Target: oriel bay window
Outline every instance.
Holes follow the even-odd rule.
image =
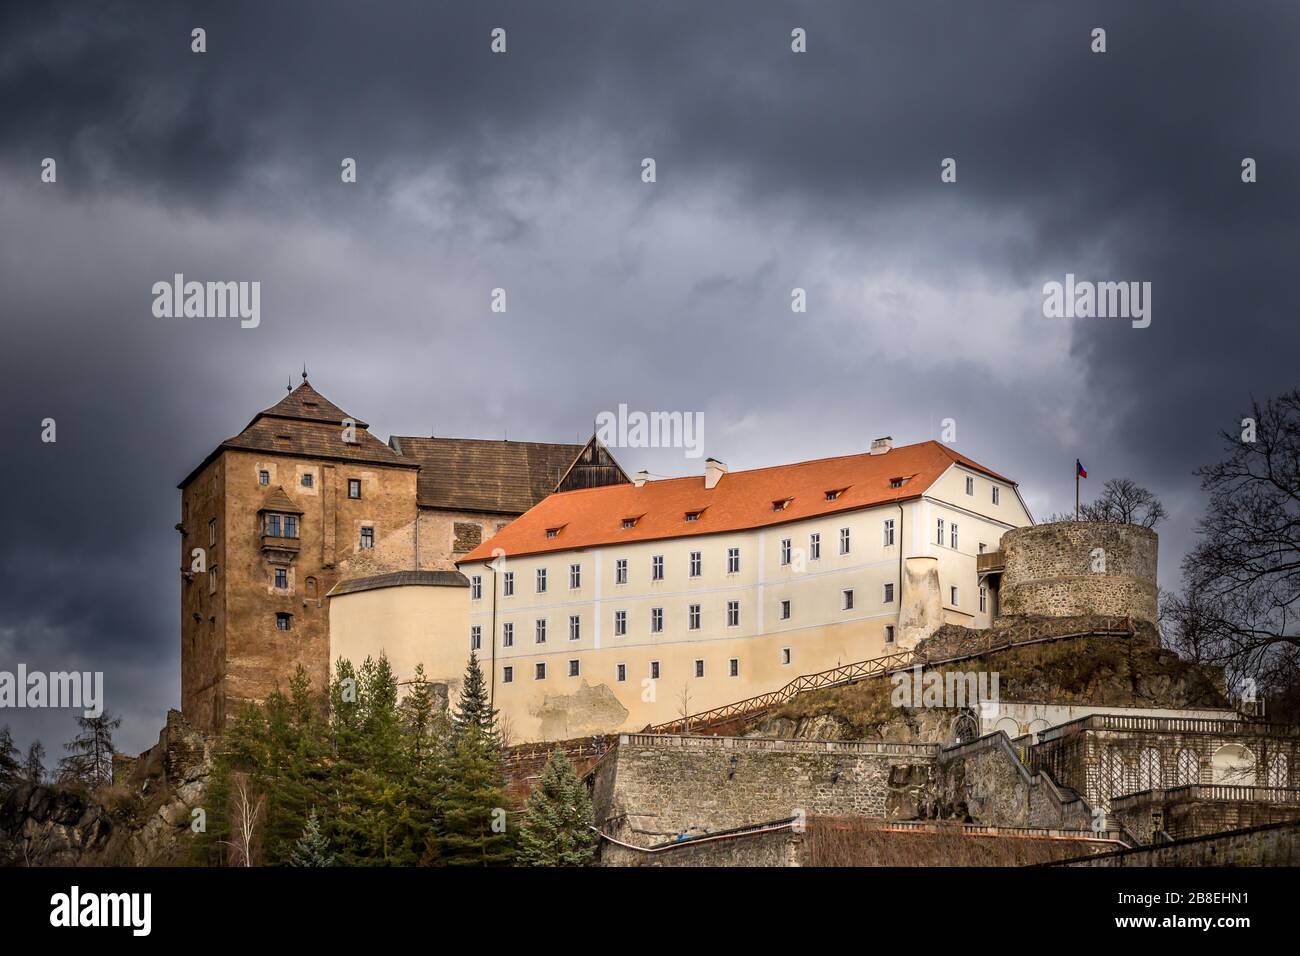
[[[298,538],[298,517],[292,514],[266,513],[264,517],[264,534],[271,537]]]

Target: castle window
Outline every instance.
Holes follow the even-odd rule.
[[[955,607],[959,605],[959,596],[958,587],[952,586],[950,589],[950,604]]]
[[[1179,786],[1199,784],[1200,776],[1200,762],[1197,753],[1190,749],[1184,748],[1177,754],[1176,769],[1176,781]]]
[[[945,538],[944,532],[945,528],[945,523],[943,518],[938,518],[937,520],[936,543],[941,546],[944,544]]]
[[[277,630],[284,631],[292,630],[292,622],[293,618],[292,614],[285,612],[277,612],[275,618],[276,626]]]
[[[627,614],[626,610],[617,610],[614,614],[614,630],[615,636],[625,636],[627,632]]]
[[[301,477],[301,483],[302,487],[309,488],[313,487],[314,477],[312,473],[304,473]]]
[[[886,519],[883,523],[883,543],[885,547],[893,546],[895,541],[895,523],[894,519]]]
[[[627,584],[628,566],[627,559],[617,559],[615,570],[615,583],[621,585]]]
[[[663,629],[663,608],[651,608],[651,633],[661,633]]]
[[[740,624],[740,601],[727,601],[727,627],[738,627]]]
[[[470,649],[473,651],[481,650],[482,645],[481,636],[481,626],[477,625],[471,626],[470,645]]]
[[[575,590],[581,588],[581,564],[571,564],[569,570],[569,588]]]
[[[581,630],[580,617],[577,615],[571,615],[569,619],[569,640],[576,641],[581,639]]]
[[[691,551],[689,557],[689,576],[695,578],[701,576],[702,564],[702,555],[700,551]]]
[[[217,572],[215,568],[209,570],[208,578],[209,584],[209,594],[215,594],[217,589]]]
[[[854,593],[852,589],[846,589],[842,591],[842,610],[850,610],[854,608]]]
[[[740,570],[740,550],[738,547],[728,548],[728,573],[738,573]]]
[[[580,660],[576,659],[572,659],[568,661],[569,671],[569,677],[576,677],[580,676]]]
[[[820,559],[820,550],[821,538],[820,533],[811,533],[809,540],[809,559],[815,561]]]
[[[543,662],[539,662],[535,664],[535,680],[542,680],[546,678],[546,664]]]
[[[616,679],[618,682],[622,682],[626,681],[626,664],[621,663],[616,665]]]
[[[851,550],[851,532],[849,527],[840,528],[839,539],[839,554],[844,555],[849,554]]]
[[[209,542],[210,546],[216,546],[216,518],[209,520]]]
[[[692,630],[696,630],[700,629],[701,623],[701,604],[690,604],[688,610],[688,629]]]
[[[482,579],[481,575],[473,575],[470,580],[471,600],[481,600],[482,596]]]
[[[502,683],[509,683],[513,682],[513,666],[504,666],[502,672]]]
[[[974,480],[972,476],[966,476],[965,481],[965,493],[969,496],[973,496],[974,492]]]
[[[364,550],[374,548],[374,531],[373,527],[362,527],[360,530],[360,538],[359,547]]]
[[[546,643],[547,635],[547,619],[535,619],[535,644]]]
[[[514,581],[514,572],[503,572],[502,581],[502,593],[504,597],[508,597],[513,596],[515,592]]]
[[[781,665],[788,665],[792,663],[792,653],[791,648],[781,648]]]
[[[739,677],[739,661],[736,657],[729,660],[729,676],[734,677]]]
[[[786,538],[781,540],[780,545],[780,564],[787,567],[791,562],[791,539]]]
[[[895,643],[895,627],[892,625],[885,625],[885,633],[884,642],[887,644],[891,644]]]
[[[258,474],[259,482],[260,485],[265,486],[269,485],[270,476],[268,470],[260,470]]]
[[[958,524],[954,521],[950,527],[950,547],[955,550],[958,549]]]
[[[662,555],[656,555],[652,557],[652,568],[651,581],[661,581],[664,577],[664,559]]]
[[[536,582],[535,587],[536,593],[545,593],[547,590],[547,569],[539,567],[536,571]]]
[[[660,661],[650,661],[650,678],[657,681],[660,677]]]
[[[281,524],[282,516],[278,514],[267,514],[265,517],[265,534],[272,537],[281,537]]]
[[[287,576],[287,569],[283,568],[276,568],[274,571],[274,587],[278,589],[285,589],[288,587]]]
[[[1266,786],[1272,788],[1287,788],[1289,779],[1287,754],[1275,753],[1270,758],[1266,770]]]
[[[780,616],[782,620],[786,620],[790,619],[791,613],[791,601],[787,599],[781,601],[781,612]]]
[[[510,621],[502,624],[502,647],[512,647],[514,642],[514,625]]]
[[[701,658],[694,661],[695,667],[695,674],[696,678],[703,678],[705,675],[705,662]]]
[[[283,515],[283,536],[286,538],[298,538],[298,520],[296,515]]]
[[[351,499],[361,499],[361,479],[350,478],[348,481],[348,497]]]
[[[996,485],[992,486],[991,500],[992,504],[996,505],[999,504],[1000,488]]]
[[[986,585],[981,585],[979,589],[979,609],[981,613],[986,613],[987,609],[988,589]]]
[[[892,603],[894,599],[894,586],[893,582],[888,582],[883,585],[883,603]]]

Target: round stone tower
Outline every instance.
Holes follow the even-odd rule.
[[[1158,538],[1153,531],[1136,525],[1081,521],[1067,521],[1012,529],[1003,535],[1001,544],[1005,565],[999,588],[999,614],[1004,616],[1041,615],[1057,617],[1081,615],[1127,616],[1154,623],[1157,611],[1156,582]]]

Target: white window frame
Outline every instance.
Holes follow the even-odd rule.
[[[627,558],[620,558],[615,560],[615,585],[627,585],[628,562]]]
[[[663,632],[663,607],[652,607],[650,617],[650,632],[656,634]]]
[[[547,643],[547,633],[548,627],[546,618],[539,618],[535,620],[535,644],[543,644]]]
[[[701,576],[702,572],[702,552],[698,551],[693,551],[689,553],[688,576],[692,578],[697,578]]]
[[[883,546],[890,547],[894,545],[895,539],[895,519],[890,518],[883,521]]]
[[[737,600],[727,601],[727,627],[740,627],[740,602]]]
[[[581,617],[578,615],[570,615],[569,620],[569,637],[570,641],[577,641],[581,639]]]
[[[820,559],[821,547],[821,537],[820,532],[815,532],[810,534],[809,539],[809,548],[810,556],[809,560],[815,561]]]
[[[848,589],[842,589],[841,596],[841,611],[854,610],[854,589],[850,588]]]
[[[781,566],[788,566],[791,562],[791,552],[792,550],[790,538],[783,538],[780,543],[780,562]]]
[[[740,547],[730,547],[728,550],[727,562],[728,560],[727,571],[728,574],[735,574],[740,572],[741,565],[740,560]]]
[[[473,575],[470,580],[471,588],[471,600],[481,600],[482,596],[482,575]]]
[[[503,622],[502,627],[502,647],[514,647],[514,622]]]
[[[627,610],[615,610],[614,615],[614,636],[626,636],[627,630]]]
[[[664,580],[664,556],[661,554],[652,556],[652,564],[651,581],[660,581]]]
[[[688,630],[699,630],[701,627],[701,604],[692,604],[688,606]]]
[[[569,586],[570,590],[577,590],[581,588],[581,577],[582,575],[580,563],[572,563],[569,569]]]
[[[839,555],[846,555],[851,553],[851,529],[847,526],[839,529]]]

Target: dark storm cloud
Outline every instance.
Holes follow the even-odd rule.
[[[904,442],[936,436],[943,418],[957,418],[959,449],[1019,479],[1038,516],[1070,507],[1072,459],[1082,456],[1096,479],[1128,475],[1160,492],[1174,512],[1164,531],[1162,582],[1170,585],[1200,502],[1190,470],[1216,454],[1215,435],[1248,401],[1294,385],[1297,96],[1295,5],[816,3],[412,3],[7,5],[0,14],[0,361],[6,389],[0,664],[103,669],[130,748],[146,746],[178,692],[176,482],[218,442],[275,399],[302,360],[323,392],[379,431],[573,440],[602,408],[707,410],[706,447],[738,468],[853,451],[887,430]],[[257,331],[152,320],[147,289],[179,270],[195,277],[262,280],[265,321]],[[1065,275],[1154,283],[1153,326],[1043,319],[1040,287]],[[622,452],[628,466],[680,473],[697,468],[677,455]],[[13,721],[53,746],[72,725],[63,714]],[[486,315],[487,289],[509,289],[510,318]],[[791,318],[791,287],[809,289],[810,314]],[[59,158],[58,186],[38,183],[42,157]],[[341,157],[358,158],[360,183],[339,185]],[[1239,183],[1241,157],[1259,159],[1260,183]],[[491,56],[488,31],[506,27],[510,53]],[[40,446],[38,422],[58,419],[59,444]],[[791,27],[808,29],[809,54],[789,53]],[[958,184],[939,184],[939,161],[957,158]],[[1109,53],[1088,52],[1092,27],[1107,28]],[[654,188],[638,181],[643,156],[659,162]],[[192,27],[207,29],[209,53],[189,52]]]

